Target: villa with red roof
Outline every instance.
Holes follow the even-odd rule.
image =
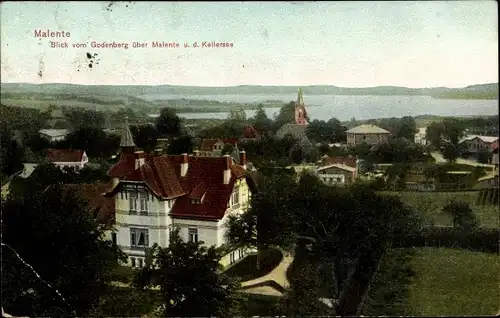
[[[82,169],[88,162],[88,158],[84,150],[70,149],[49,149],[46,158],[48,162],[52,163],[60,168],[69,167],[77,169]]]
[[[205,246],[226,246],[226,221],[230,215],[244,213],[250,202],[251,194],[255,187],[246,170],[246,155],[244,151],[240,152],[238,164],[230,155],[215,157],[183,154],[175,155],[148,154],[136,150],[128,125],[125,126],[121,139],[121,158],[107,173],[113,178],[112,188],[104,195],[115,199],[115,217],[116,241],[122,251],[128,255],[128,266],[139,267],[144,265],[145,248],[153,246],[156,242],[161,247],[168,247],[170,234],[178,228],[184,241],[203,241]],[[227,253],[221,261],[223,266],[229,266],[245,257],[249,250],[239,249]]]

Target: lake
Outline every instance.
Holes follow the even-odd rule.
[[[354,117],[358,120],[363,120],[367,119],[424,115],[449,116],[494,115],[498,115],[498,100],[465,100],[435,99],[429,96],[398,96],[342,95],[304,95],[304,101],[307,106],[310,119],[327,120],[334,117],[342,121],[349,120]],[[147,100],[164,99],[186,99],[209,100],[224,102],[249,103],[257,103],[272,100],[280,100],[287,102],[296,99],[293,95],[286,95],[275,94],[271,95],[157,95],[139,96]],[[228,112],[200,113],[185,113],[179,112],[179,116],[189,119],[224,119],[228,117]],[[271,118],[279,112],[279,108],[265,108],[267,115]],[[246,110],[247,118],[252,117],[256,111]],[[159,115],[151,114],[151,118]]]

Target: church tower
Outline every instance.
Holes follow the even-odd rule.
[[[131,154],[135,152],[136,148],[131,131],[130,130],[128,122],[128,117],[125,117],[125,123],[122,131],[120,145],[122,155],[123,154]]]
[[[305,107],[304,101],[303,100],[303,96],[301,88],[299,88],[298,93],[297,100],[295,103],[295,124],[302,125],[307,125],[307,120],[306,122],[307,117],[307,113]]]

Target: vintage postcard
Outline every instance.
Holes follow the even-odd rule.
[[[1,3],[1,73],[0,156],[2,207],[2,317],[99,317],[440,316],[500,315],[499,214],[499,154],[498,3],[494,1],[369,1],[155,2],[142,1],[8,2]]]

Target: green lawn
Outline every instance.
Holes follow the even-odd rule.
[[[418,316],[457,316],[490,315],[496,314],[500,308],[500,294],[499,255],[454,249],[421,248],[417,249],[417,253],[412,257],[411,266],[415,273],[409,288],[408,307],[408,314]]]
[[[499,207],[492,205],[475,205],[475,201],[478,195],[478,191],[450,192],[409,192],[383,191],[382,194],[397,195],[401,196],[403,201],[413,207],[422,214],[425,219],[426,224],[433,225],[437,225],[452,226],[452,218],[442,213],[442,207],[452,200],[468,202],[479,219],[481,226],[493,228],[499,227]]]
[[[363,307],[363,315],[370,316],[422,316],[426,317],[453,316],[494,315],[500,310],[500,295],[499,254],[474,252],[468,250],[441,248],[396,248],[386,252],[373,279]]]

